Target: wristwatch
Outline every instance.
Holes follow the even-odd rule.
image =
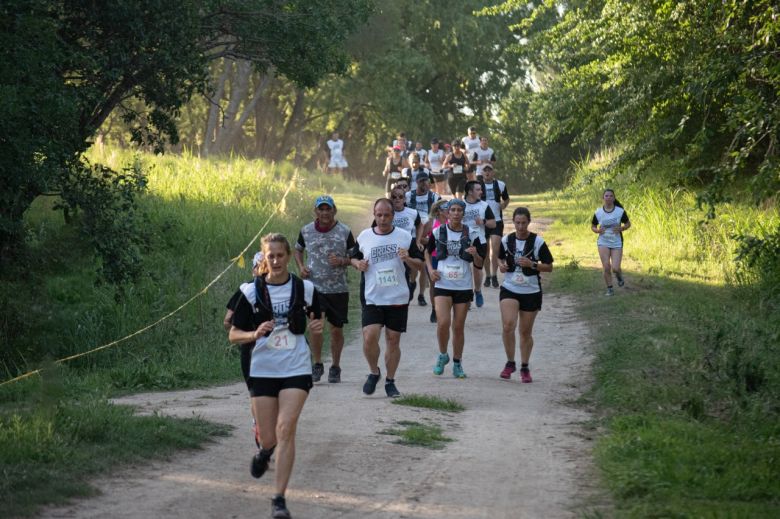
[[[532,269],[537,270],[538,270],[538,262],[534,262],[536,261],[532,262]]]

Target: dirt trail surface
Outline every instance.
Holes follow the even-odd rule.
[[[468,379],[453,379],[450,364],[441,378],[431,374],[436,354],[435,325],[429,322],[430,306],[411,305],[408,332],[401,337],[403,354],[396,380],[401,393],[423,393],[458,400],[467,410],[457,414],[394,405],[385,397],[382,382],[370,398],[361,392],[367,369],[358,332],[348,339],[342,363],[342,384],[316,384],[304,408],[297,433],[297,457],[286,501],[295,519],[360,518],[551,518],[579,516],[577,508],[591,493],[590,442],[582,436],[581,423],[589,418],[588,413],[570,403],[584,392],[590,361],[587,328],[575,315],[573,301],[561,296],[546,295],[534,329],[536,342],[531,361],[533,384],[521,384],[516,373],[510,382],[498,378],[505,361],[502,344],[497,289],[484,288],[485,305],[468,313],[463,363]],[[249,463],[254,451],[246,389],[243,383],[220,387],[165,393],[140,394],[120,399],[119,403],[136,406],[141,414],[155,412],[182,417],[195,416],[236,426],[232,434],[205,446],[204,450],[179,452],[173,459],[125,469],[95,484],[102,494],[65,507],[44,509],[41,517],[120,518],[245,518],[269,517],[274,475],[273,468],[259,481],[249,475]],[[396,444],[397,437],[380,433],[404,420],[438,424],[453,441],[438,450]]]

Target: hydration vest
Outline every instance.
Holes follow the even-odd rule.
[[[288,327],[292,333],[298,335],[303,334],[306,330],[306,305],[304,297],[305,290],[303,280],[291,273],[290,276],[292,281],[291,302],[287,314]],[[273,312],[271,300],[266,281],[266,275],[256,276],[254,282],[256,293],[254,309],[254,319],[257,326],[264,322],[275,320]]]
[[[436,243],[436,258],[438,262],[444,261],[448,256],[448,250],[447,246],[448,242],[448,227],[446,224],[440,226]],[[468,228],[464,226],[461,233],[460,244],[460,249],[458,255],[462,260],[469,262],[473,262],[473,256],[469,253],[465,251],[470,245]]]
[[[509,272],[515,272],[517,266],[515,263],[515,256],[517,248],[517,238],[515,233],[508,235],[507,242],[508,255],[506,261]],[[532,257],[534,261],[538,261],[534,254],[535,248],[535,243],[537,235],[534,233],[529,233],[529,236],[526,238],[522,255],[528,257]],[[522,273],[527,276],[536,275],[540,280],[539,271],[526,267],[522,269]]]
[[[417,195],[416,190],[411,192],[410,201],[409,207],[413,209],[417,209]],[[433,192],[428,191],[427,195],[428,201],[428,205],[429,211],[433,203]]]
[[[493,194],[495,202],[500,203],[501,201],[501,194],[499,188],[498,180],[494,179],[493,184]],[[485,188],[486,186],[484,180],[481,181],[482,189],[482,193],[481,198],[483,201],[487,201],[486,189]]]

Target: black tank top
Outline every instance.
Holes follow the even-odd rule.
[[[399,159],[398,163],[394,163],[392,158],[391,156],[390,161],[389,172],[399,172],[399,174],[402,170],[403,158],[399,158]]]

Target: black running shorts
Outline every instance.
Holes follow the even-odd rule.
[[[448,297],[452,299],[452,304],[469,304],[473,299],[473,290],[453,290],[434,287],[434,298],[439,297]]]
[[[344,324],[348,323],[348,316],[349,296],[349,292],[339,293],[331,293],[327,294],[317,291],[319,305],[329,323],[338,328],[343,328]]]
[[[456,192],[465,193],[466,174],[455,174],[450,172],[448,179],[448,183],[451,191],[454,195]]]
[[[538,292],[529,294],[519,294],[511,291],[502,286],[500,287],[499,301],[506,299],[513,299],[519,302],[519,311],[530,312],[540,311],[542,307],[542,292]]]
[[[408,305],[397,305],[393,306],[385,305],[364,305],[362,309],[362,326],[365,327],[371,325],[379,324],[384,326],[391,330],[403,333],[406,332],[408,316]]]
[[[252,397],[259,397],[264,396],[277,398],[280,392],[285,389],[301,389],[308,393],[313,386],[313,382],[312,375],[308,374],[282,378],[250,377],[249,380],[250,393]]]
[[[251,355],[255,345],[254,341],[249,343],[241,344],[240,347],[240,359],[242,374],[247,385],[247,387],[251,393],[250,376]]]
[[[504,229],[504,222],[502,221],[496,221],[496,226],[494,229],[490,229],[486,228],[486,235],[488,236],[492,236],[494,235],[499,237],[503,237]]]

